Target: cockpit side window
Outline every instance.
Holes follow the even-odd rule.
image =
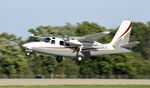
[[[55,44],[55,40],[53,40],[52,39],[51,44]]]
[[[64,45],[64,41],[60,41],[60,45]]]
[[[50,38],[46,38],[42,41],[46,42],[50,42],[51,39]]]

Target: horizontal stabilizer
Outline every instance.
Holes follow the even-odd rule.
[[[134,41],[136,42],[133,42],[126,44],[120,46],[120,47],[129,49],[133,49],[131,48],[133,47],[140,43],[139,41]]]

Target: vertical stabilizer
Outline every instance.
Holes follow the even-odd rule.
[[[124,20],[120,26],[112,41],[111,42],[112,45],[116,47],[119,46],[126,44],[130,43],[129,42],[129,39],[131,30],[132,22],[130,21]]]

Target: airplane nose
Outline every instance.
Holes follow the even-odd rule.
[[[24,47],[29,49],[33,49],[32,48],[30,43],[25,43],[27,44],[21,45]]]
[[[26,48],[31,49],[34,47],[39,47],[44,43],[38,42],[30,42],[32,43],[27,43],[23,45],[22,46]]]
[[[21,46],[26,47],[27,47],[27,44],[24,44]]]

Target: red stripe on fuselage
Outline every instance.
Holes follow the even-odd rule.
[[[41,48],[45,48],[50,49],[48,48],[57,49],[73,49],[78,47],[38,47]],[[85,50],[98,49],[105,49],[103,48],[85,48],[81,50]]]
[[[122,36],[128,32],[132,25],[132,21],[127,29],[118,39],[122,37]]]

